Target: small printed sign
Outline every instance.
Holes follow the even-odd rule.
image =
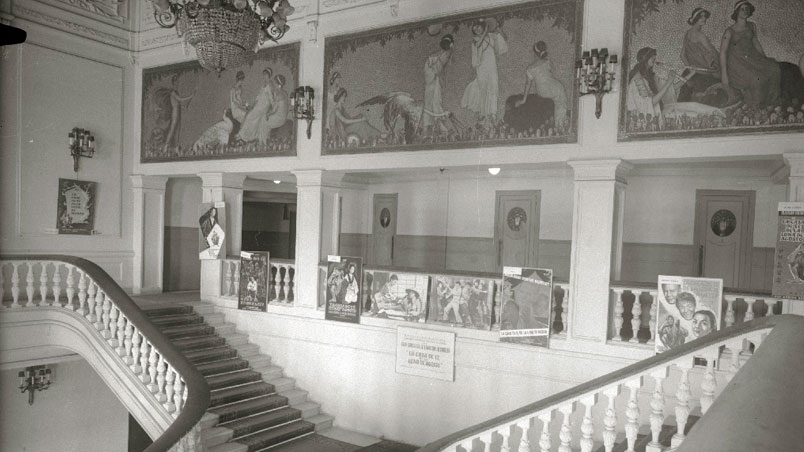
[[[398,373],[448,381],[454,381],[455,343],[455,333],[403,327],[397,327],[396,372]]]

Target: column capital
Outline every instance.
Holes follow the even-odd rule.
[[[140,189],[165,190],[168,177],[166,176],[151,176],[138,174],[130,175],[133,188]]]
[[[202,180],[202,187],[221,187],[238,189],[242,189],[245,181],[246,175],[233,173],[207,172],[198,173],[198,175]]]
[[[628,175],[633,168],[633,165],[624,160],[614,159],[608,160],[589,160],[571,161],[567,162],[574,170],[575,181],[614,181],[626,184]]]
[[[306,170],[302,170],[292,171],[296,178],[296,183],[297,187],[319,187],[323,186],[334,187],[339,187],[344,175],[343,172],[326,171],[321,169],[310,169]]]
[[[784,153],[783,157],[787,167],[789,167],[788,176],[796,177],[800,177],[804,176],[804,152],[793,152],[789,153]]]

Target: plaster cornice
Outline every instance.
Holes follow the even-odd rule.
[[[609,160],[593,160],[569,161],[568,164],[573,168],[576,181],[616,181],[624,184],[627,183],[627,177],[633,168],[633,165],[625,161],[617,159]]]
[[[31,9],[17,5],[13,5],[13,13],[16,17],[77,35],[106,44],[123,49],[128,50],[129,46],[129,39],[124,37],[100,31],[88,26],[53,16]]]

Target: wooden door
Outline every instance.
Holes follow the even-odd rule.
[[[696,190],[695,243],[698,254],[698,268],[700,277],[723,278],[725,288],[750,288],[750,268],[753,243],[755,191]]]
[[[393,263],[393,256],[394,236],[396,235],[398,194],[375,194],[373,200],[373,216],[372,225],[373,247],[373,265],[382,266],[391,266]]]
[[[497,265],[498,269],[504,266],[533,267],[537,265],[540,209],[540,191],[496,191],[496,200],[495,243],[497,255]]]

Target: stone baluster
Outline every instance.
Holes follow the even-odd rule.
[[[593,437],[594,435],[594,425],[592,417],[592,408],[597,402],[597,394],[592,394],[592,395],[581,398],[579,402],[585,406],[585,411],[581,427],[581,432],[582,436],[580,440],[580,444],[581,452],[592,452],[594,445]]]
[[[52,289],[53,293],[53,300],[52,305],[56,307],[61,307],[60,299],[61,293],[61,275],[60,273],[62,264],[59,262],[54,262],[54,272]]]
[[[677,403],[675,410],[677,427],[676,431],[671,440],[671,448],[674,449],[678,448],[684,440],[686,427],[691,409],[690,404],[691,394],[689,378],[689,371],[692,366],[691,359],[687,358],[676,364],[681,372],[681,374],[676,395]]]
[[[103,307],[107,298],[103,290],[99,290],[96,295],[94,305],[95,321],[94,325],[97,330],[102,331],[104,325],[103,314],[104,316]]]
[[[68,264],[67,266],[68,272],[66,278],[66,289],[65,291],[67,299],[67,304],[64,306],[70,310],[75,310],[74,302],[75,290],[75,283],[74,266]]]
[[[186,404],[189,392],[186,382],[182,379],[183,387],[181,405],[182,410]],[[199,450],[201,449],[197,449],[195,450]]]
[[[88,282],[87,278],[86,273],[78,269],[80,275],[78,285],[78,293],[79,305],[77,309],[79,313],[83,313],[83,308],[85,307],[87,296],[87,288]],[[93,283],[89,282],[90,286]]]
[[[110,314],[110,319],[108,327],[102,333],[107,340],[108,343],[113,347],[117,347],[117,334],[118,324],[117,322],[120,315],[119,311],[116,306],[111,305]]]
[[[746,303],[747,305],[746,312],[744,318],[744,322],[752,321],[755,317],[754,308],[754,303],[757,301],[756,298],[745,298]]]
[[[19,303],[20,288],[19,287],[19,280],[20,280],[18,268],[19,264],[18,262],[12,262],[13,269],[12,272],[12,278],[11,280],[12,286],[11,290],[12,294],[12,301],[11,308],[18,308],[22,306]]]
[[[165,387],[166,375],[165,377],[166,369],[166,364],[163,356],[160,353],[157,368],[157,375],[156,379],[157,385],[157,390],[156,397],[159,402],[162,403],[166,401]]]
[[[764,301],[767,307],[766,311],[765,316],[771,316],[775,315],[774,310],[775,307],[777,302],[776,300],[766,300]]]
[[[733,326],[735,322],[735,318],[734,303],[736,301],[736,297],[730,296],[724,296],[727,302],[727,308],[725,316],[725,326],[728,327]]]
[[[142,340],[140,348],[140,364],[141,372],[139,376],[140,380],[143,384],[148,384],[153,381],[151,377],[149,363],[150,365],[150,357],[152,352],[152,348],[151,348],[147,338],[144,336],[142,336]],[[150,386],[148,389],[150,390]]]
[[[287,274],[287,270],[284,265],[279,267],[278,271],[279,275],[279,286],[278,301],[285,304],[286,300],[285,279]]]
[[[501,431],[496,432],[501,436],[502,440],[501,445],[501,450],[509,450],[510,446],[510,426],[509,428],[505,428],[500,432]],[[465,450],[470,451],[471,451],[471,445],[470,443],[470,448]]]
[[[90,322],[96,321],[96,316],[97,314],[93,312],[96,306],[96,298],[99,291],[97,284],[93,281],[89,279],[88,284],[86,303],[86,311],[83,303],[81,307],[80,306],[79,312],[85,315]]]
[[[651,297],[650,314],[649,324],[650,334],[648,342],[650,344],[654,344],[656,339],[656,326],[658,314],[658,291],[650,291],[649,293]]]
[[[26,262],[28,268],[26,276],[26,292],[28,301],[27,302],[26,307],[34,307],[34,296],[35,292],[34,283],[34,275],[33,268],[34,262],[30,261]]]
[[[540,452],[550,452],[552,445],[552,438],[549,429],[549,425],[552,419],[552,410],[548,410],[547,412],[541,413],[537,416],[542,423],[542,430],[539,441]]]
[[[122,357],[126,356],[126,330],[131,327],[128,324],[127,318],[126,318],[121,311],[117,323],[117,347],[116,352],[119,354],[117,355]],[[129,346],[130,348],[130,336],[131,332],[129,330],[128,334]]]
[[[111,323],[110,313],[112,308],[112,304],[110,298],[105,297],[103,301],[102,310],[102,326],[100,330],[103,337],[108,339],[108,332],[110,328],[110,321]]]
[[[640,299],[640,292],[633,292],[634,300],[632,308],[632,318],[631,322],[633,334],[632,338],[628,341],[631,343],[639,343],[638,333],[642,323],[641,319],[642,309]]]
[[[638,392],[642,383],[641,377],[637,377],[636,379],[626,382],[625,385],[630,390],[628,403],[625,412],[627,420],[625,426],[625,433],[628,446],[627,447],[626,452],[634,452],[634,449],[639,429],[639,425],[640,411],[638,403]]]
[[[268,291],[267,295],[269,303],[277,300],[277,282],[278,266],[273,263],[270,265],[270,269],[268,273]]]
[[[165,363],[166,365],[165,394],[165,398],[163,402],[163,405],[168,413],[172,413],[176,408],[174,402],[174,398],[175,390],[174,386],[176,379],[176,373],[174,369],[169,364]]]
[[[232,293],[232,264],[229,260],[224,260],[223,263],[225,271],[224,276],[224,285],[223,283],[224,292],[222,295],[226,296],[230,296]]]
[[[706,350],[705,357],[707,361],[706,367],[701,384],[701,393],[700,402],[702,414],[705,414],[714,402],[714,397],[717,386],[717,383],[714,368],[714,363],[718,356],[719,348],[714,348]]]
[[[551,334],[561,334],[558,330],[558,320],[560,313],[560,301],[557,292],[563,294],[562,288],[556,284],[553,289],[551,300],[551,304],[552,316],[551,315],[552,323],[550,326],[550,330]]]
[[[457,446],[461,449],[457,449],[456,447],[456,451],[461,450],[468,452],[471,452],[473,448],[473,440],[471,439],[467,439],[462,442]]]
[[[574,410],[574,402],[558,407],[558,410],[563,416],[562,424],[559,433],[560,444],[557,452],[572,452],[571,446],[572,440],[572,432],[570,422],[570,416]]]
[[[159,356],[155,347],[149,345],[150,351],[148,362],[149,363],[148,372],[150,377],[148,386],[147,387],[152,393],[156,394],[159,390],[157,379],[158,370]]]
[[[646,447],[646,452],[662,452],[663,447],[659,440],[660,433],[665,419],[664,413],[665,401],[663,387],[663,381],[668,375],[668,367],[663,367],[650,373],[654,380],[654,389],[650,404],[651,408],[651,412],[649,418],[651,430],[651,441]]]
[[[530,428],[531,418],[527,418],[525,419],[521,419],[516,425],[522,432],[518,448],[518,452],[531,452],[530,442],[529,435]]]
[[[295,298],[294,289],[295,268],[291,263],[288,267],[287,293],[286,301],[291,304],[294,302]]]
[[[492,432],[487,432],[480,435],[479,436],[480,441],[484,444],[483,448],[483,452],[491,452],[492,448]]]
[[[130,354],[127,354],[128,363],[132,371],[135,375],[139,375],[142,370],[140,365],[141,337],[137,328],[132,326],[132,331],[130,347]],[[126,348],[129,348],[128,344]]]
[[[568,311],[570,292],[569,286],[566,286],[564,290],[564,296],[561,302],[561,315],[563,330],[564,333],[568,332]]]
[[[234,264],[235,269],[233,273],[233,278],[234,296],[239,297],[240,281],[240,271],[239,267],[240,267],[239,261],[236,261]]]
[[[48,270],[49,263],[44,261],[40,263],[41,271],[39,280],[40,284],[39,290],[40,294],[40,306],[47,306],[48,280]]]
[[[620,389],[620,385],[615,385],[615,386],[605,389],[601,392],[607,397],[608,404],[603,419],[604,430],[602,434],[604,444],[605,452],[612,452],[615,444],[617,434],[616,430],[617,424],[617,419],[615,403],[615,399],[619,395]]]
[[[623,289],[617,289],[613,289],[615,300],[613,315],[614,325],[614,335],[611,339],[617,341],[622,341],[622,326],[624,321],[623,318],[624,308],[622,298],[624,291]]]
[[[174,388],[173,403],[175,408],[174,417],[178,417],[183,407],[184,383],[180,375],[177,374],[174,384]]]

